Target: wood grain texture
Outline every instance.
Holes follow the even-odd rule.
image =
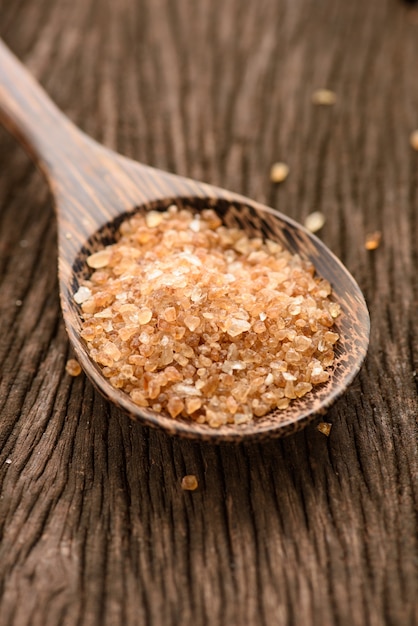
[[[408,625],[418,624],[417,449],[418,286],[417,209],[418,155],[409,148],[408,136],[418,125],[418,18],[414,11],[395,0],[344,3],[279,0],[240,1],[100,0],[21,0],[13,3],[0,0],[0,34],[76,123],[98,140],[144,163],[244,193],[301,221],[313,210],[321,209],[328,219],[320,236],[354,274],[366,296],[373,321],[370,354],[356,383],[325,417],[333,426],[328,439],[312,427],[285,440],[261,444],[219,447],[176,440],[133,424],[96,394],[84,377],[70,379],[63,370],[70,353],[59,306],[56,267],[57,229],[45,184],[21,150],[0,129],[0,320],[0,407],[0,623],[7,625],[221,624]],[[333,108],[313,107],[310,94],[323,85],[335,90],[339,99]],[[279,159],[290,164],[290,177],[277,188],[269,183],[269,165]],[[364,250],[365,233],[381,229],[382,245],[372,253]],[[196,473],[200,488],[191,494],[180,490],[181,477]]]

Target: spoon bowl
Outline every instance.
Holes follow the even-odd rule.
[[[161,171],[128,159],[98,144],[73,125],[56,107],[47,95],[10,51],[0,41],[0,121],[22,144],[45,175],[54,197],[58,224],[58,264],[61,305],[67,332],[81,366],[98,390],[109,400],[121,408],[135,420],[180,436],[211,441],[240,441],[246,438],[261,439],[286,435],[301,429],[311,420],[324,413],[345,390],[357,374],[366,355],[369,338],[369,316],[364,298],[356,282],[343,265],[322,242],[300,225],[278,212],[241,195],[200,182]],[[317,274],[331,283],[333,300],[339,303],[342,312],[335,322],[335,329],[340,337],[335,349],[335,359],[330,379],[290,405],[287,410],[275,410],[265,416],[240,425],[228,424],[215,429],[207,425],[158,413],[136,405],[126,393],[113,387],[103,375],[99,367],[89,356],[84,342],[80,336],[81,324],[80,310],[73,297],[80,283],[90,272],[85,259],[93,252],[116,240],[119,224],[135,211],[164,210],[172,204],[197,210],[213,208],[226,226],[240,228],[250,237],[267,237],[280,243],[292,253],[296,253],[314,265]]]

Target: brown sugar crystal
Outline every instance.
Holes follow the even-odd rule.
[[[365,246],[366,250],[374,250],[378,248],[380,244],[382,236],[382,235],[381,231],[375,231],[366,235]]]
[[[329,437],[331,432],[332,424],[327,422],[320,422],[317,426],[317,430],[326,436]]]
[[[312,95],[312,103],[316,105],[331,106],[335,104],[337,100],[336,93],[331,90],[322,88],[314,91]]]
[[[288,177],[289,173],[289,167],[286,163],[280,162],[275,162],[271,167],[270,174],[270,178],[272,182],[277,184],[283,182]]]
[[[198,481],[196,476],[194,475],[187,475],[182,478],[181,485],[182,489],[188,491],[195,491],[198,487]]]
[[[66,363],[65,368],[66,372],[71,376],[76,377],[80,375],[82,370],[81,366],[80,365],[77,360],[73,359],[69,359]]]
[[[113,386],[126,392],[138,406],[165,413],[175,419],[187,418],[216,428],[228,423],[240,424],[259,418],[276,409],[284,410],[318,385],[327,382],[334,359],[334,347],[339,337],[332,327],[340,312],[339,305],[330,299],[331,288],[328,282],[315,276],[313,266],[284,249],[276,242],[247,237],[240,229],[225,227],[216,213],[208,209],[198,213],[173,206],[166,211],[136,214],[121,224],[119,241],[91,255],[86,261],[93,273],[79,287],[74,297],[81,310],[83,320],[81,333],[92,359],[101,366],[103,374]]]

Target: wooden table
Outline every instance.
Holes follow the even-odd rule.
[[[47,185],[15,142],[0,128],[0,361],[1,365],[0,474],[0,626],[163,625],[405,626],[418,623],[418,456],[417,452],[418,284],[418,153],[411,148],[408,137],[418,126],[418,11],[398,0],[353,0],[349,2],[294,0],[93,0],[3,0],[0,4],[0,34],[46,88],[58,105],[89,134],[120,152],[157,167],[224,186],[269,204],[301,222],[315,209],[327,217],[320,236],[356,277],[368,301],[372,320],[371,349],[360,376],[324,419],[333,426],[328,438],[312,425],[295,436],[262,444],[210,445],[178,440],[137,425],[101,399],[84,376],[70,378],[63,369],[71,354],[60,312],[56,274],[56,224]],[[271,184],[268,171],[273,161],[286,161],[291,172],[281,185]],[[312,93],[323,86],[334,90],[338,98],[334,106],[312,105]],[[185,474],[196,474],[200,485],[196,492],[183,492],[180,482]],[[382,231],[381,245],[374,251],[364,249],[367,233]]]

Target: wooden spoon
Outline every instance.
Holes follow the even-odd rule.
[[[369,338],[369,316],[362,293],[351,275],[323,243],[301,226],[278,212],[240,195],[200,182],[167,173],[132,161],[98,144],[78,129],[59,111],[46,94],[4,44],[0,41],[0,120],[22,144],[45,175],[54,197],[58,222],[59,280],[62,310],[69,337],[81,366],[102,394],[134,418],[150,426],[159,427],[172,434],[212,441],[239,441],[249,437],[260,439],[285,435],[300,429],[316,416],[324,413],[337,397],[341,395],[358,372],[366,354]],[[184,419],[173,419],[169,416],[138,407],[126,393],[112,387],[88,354],[79,333],[81,321],[78,308],[73,298],[81,278],[87,278],[86,257],[101,246],[112,242],[120,222],[132,211],[167,208],[172,203],[191,206],[197,209],[212,207],[227,226],[239,226],[250,236],[265,236],[278,241],[291,251],[312,262],[318,274],[330,282],[333,289],[333,299],[340,304],[342,312],[335,325],[340,338],[336,348],[335,367],[329,381],[295,402],[285,411],[276,410],[263,417],[242,425],[226,425],[216,429]]]

